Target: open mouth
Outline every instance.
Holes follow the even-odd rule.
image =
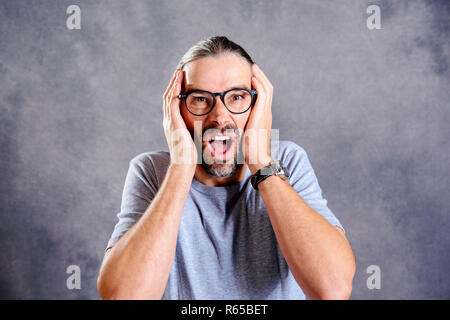
[[[211,152],[211,156],[215,158],[223,159],[227,157],[232,146],[234,141],[230,136],[224,135],[215,135],[208,137],[206,140],[208,146]]]

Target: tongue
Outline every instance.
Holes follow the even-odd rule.
[[[221,141],[213,141],[210,143],[213,150],[215,154],[223,154],[226,150],[226,143]]]

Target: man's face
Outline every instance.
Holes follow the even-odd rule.
[[[203,116],[195,116],[188,111],[183,101],[181,105],[181,112],[187,127],[191,134],[197,134],[196,139],[201,142],[203,159],[201,164],[208,174],[218,177],[229,177],[236,171],[241,148],[241,138],[251,110],[241,114],[234,114],[228,111],[221,98],[217,96],[215,105],[211,112]],[[251,66],[244,58],[232,53],[226,53],[218,56],[202,58],[188,63],[184,68],[184,85],[183,92],[194,90],[203,90],[213,92],[224,92],[233,88],[242,88],[251,89]],[[194,122],[197,126],[201,124],[202,133],[194,133]]]

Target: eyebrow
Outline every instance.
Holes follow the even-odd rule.
[[[251,90],[245,85],[236,85],[238,86],[234,86],[223,91],[224,92],[235,89],[244,89]],[[194,87],[187,88],[187,92],[194,91],[209,91],[204,89],[199,88],[192,86]]]

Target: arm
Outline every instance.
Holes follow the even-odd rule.
[[[113,247],[107,250],[100,272],[98,280],[98,289],[102,298],[107,299],[160,299],[163,294],[170,272],[174,258],[178,229],[183,209],[189,190],[192,179],[188,171],[181,167],[172,166],[168,170],[166,177],[156,196],[141,218]]]
[[[306,203],[289,183],[273,175],[261,182],[258,186],[261,196],[268,211],[269,217],[282,253],[295,279],[308,297],[314,299],[346,299],[350,296],[355,268],[355,259],[351,248],[341,228],[333,226],[324,218]],[[270,135],[272,115],[271,107],[273,92],[273,86],[259,67],[253,65],[252,70],[253,74],[252,83],[258,93],[258,97],[247,124],[247,132],[262,132],[262,135],[255,139],[250,137],[244,140],[246,153],[245,158],[252,175],[258,170],[270,163]],[[256,144],[250,146],[251,140]],[[249,154],[253,151],[257,154]]]
[[[138,222],[111,248],[106,253],[100,271],[97,283],[100,296],[105,299],[160,299],[163,295],[172,266],[175,254],[177,235],[181,217],[195,171],[196,159],[196,154],[193,140],[187,130],[179,112],[179,101],[177,97],[181,89],[182,74],[178,72],[174,74],[164,97],[164,128],[169,147],[171,158],[171,164],[160,188],[155,197]]]
[[[271,176],[258,185],[259,190],[266,207],[281,250],[295,279],[308,297],[314,299],[346,299],[350,297],[355,269],[355,259],[351,248],[341,228],[333,226],[317,212],[306,204],[296,191],[287,182],[275,176]]]

